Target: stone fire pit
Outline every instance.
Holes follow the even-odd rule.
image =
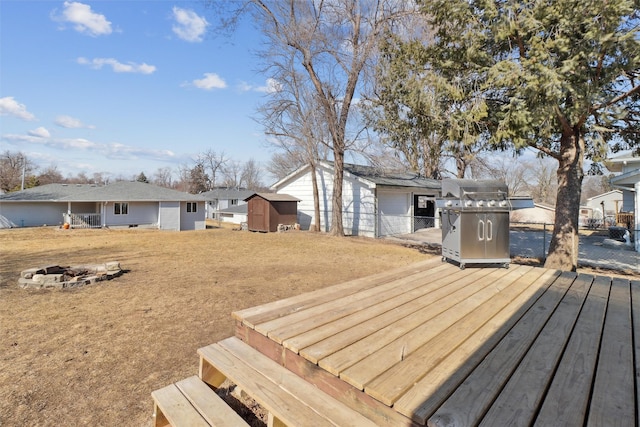
[[[61,289],[82,286],[95,283],[104,280],[109,280],[122,274],[119,262],[114,261],[101,264],[63,267],[57,265],[38,268],[34,268],[22,271],[17,285],[22,288],[40,289],[45,288],[57,288]]]

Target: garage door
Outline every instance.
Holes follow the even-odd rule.
[[[378,233],[379,237],[410,233],[411,229],[410,200],[410,194],[406,193],[388,193],[380,192],[378,195]]]

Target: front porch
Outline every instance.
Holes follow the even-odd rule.
[[[99,213],[63,213],[63,224],[68,224],[68,228],[102,228],[102,215]]]

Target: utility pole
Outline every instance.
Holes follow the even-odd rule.
[[[21,191],[24,190],[25,181],[26,165],[26,161],[24,157],[25,156],[21,156],[22,168],[21,188]]]

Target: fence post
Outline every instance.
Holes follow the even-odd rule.
[[[542,251],[543,249],[543,263],[546,262],[546,227],[547,223],[545,222],[543,226],[543,246]]]

